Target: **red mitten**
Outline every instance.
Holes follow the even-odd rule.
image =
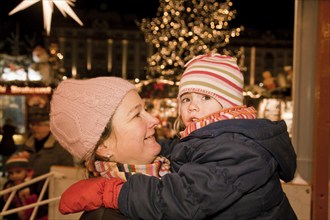
[[[106,208],[109,208],[118,209],[118,199],[120,191],[124,183],[124,181],[118,178],[112,178],[105,182],[105,183],[103,195],[103,203]]]
[[[102,206],[113,208],[118,207],[118,198],[122,184],[124,183],[124,181],[116,178],[108,179],[102,177],[93,178],[84,180],[81,180],[74,184],[64,191],[61,197],[59,206],[59,210],[62,214],[66,214],[79,212],[84,211],[94,210]]]

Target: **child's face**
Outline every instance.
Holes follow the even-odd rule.
[[[18,168],[10,168],[8,171],[8,178],[16,184],[18,184],[22,182],[26,177],[28,172],[26,168],[16,167]]]
[[[215,112],[219,111],[223,109],[222,105],[213,98],[207,95],[198,93],[186,93],[181,96],[180,110],[181,118],[185,126],[186,126],[190,123],[195,121],[200,118],[204,117]]]

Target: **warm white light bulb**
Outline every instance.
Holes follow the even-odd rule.
[[[74,7],[74,4],[75,0],[23,0],[20,4],[16,6],[13,10],[9,12],[9,15],[12,15],[27,8],[40,1],[42,1],[43,11],[44,29],[46,30],[47,34],[48,35],[49,35],[51,27],[51,22],[54,5],[57,7],[64,17],[68,15],[73,18],[76,22],[82,26],[83,24],[81,21],[71,8],[70,5]]]

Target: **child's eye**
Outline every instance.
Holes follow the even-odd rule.
[[[190,99],[188,98],[183,97],[181,100],[181,103],[186,103],[190,101]]]
[[[201,98],[204,100],[210,100],[212,98],[210,96],[206,95],[205,95]]]

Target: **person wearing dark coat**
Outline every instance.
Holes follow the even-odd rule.
[[[29,161],[30,165],[34,172],[34,177],[38,177],[50,172],[52,166],[66,166],[71,167],[75,166],[74,159],[71,154],[64,149],[55,138],[53,134],[51,133],[49,125],[49,111],[41,110],[34,114],[30,115],[29,122],[29,126],[31,131],[31,135],[26,139],[23,146],[18,149],[19,152],[27,152],[29,155]],[[38,207],[38,216],[48,216],[48,204]],[[45,180],[43,180],[36,183],[36,190],[39,195],[42,190],[45,182]],[[48,199],[48,190],[46,190],[43,199]]]
[[[14,134],[17,132],[17,127],[13,124],[13,120],[11,118],[7,118],[5,121],[5,123],[2,128],[2,138],[0,144],[0,154],[8,157],[12,155],[16,150],[16,145],[13,138]]]
[[[0,144],[0,154],[2,157],[2,165],[3,163],[2,169],[3,175],[4,175],[6,171],[4,165],[9,157],[17,150],[17,147],[14,141],[13,137],[16,132],[17,132],[17,128],[13,123],[13,122],[12,118],[6,118],[5,123],[2,128],[2,138]]]
[[[172,172],[158,178],[140,174],[136,174],[129,177],[126,182],[119,184],[117,179],[106,177],[79,181],[68,188],[62,195],[59,207],[60,211],[64,214],[96,209],[102,207],[119,209],[121,213],[133,219],[279,219],[296,220],[297,216],[291,206],[282,188],[281,181],[288,182],[293,179],[296,169],[296,155],[293,147],[284,121],[272,121],[265,119],[256,119],[256,110],[252,107],[243,106],[243,77],[234,59],[217,54],[205,54],[197,57],[188,62],[180,82],[178,98],[178,105],[179,115],[176,128],[184,127],[179,139],[162,142],[162,149],[160,154],[170,159]],[[83,188],[89,188],[88,193],[82,192]],[[82,194],[76,195],[77,190]]]

